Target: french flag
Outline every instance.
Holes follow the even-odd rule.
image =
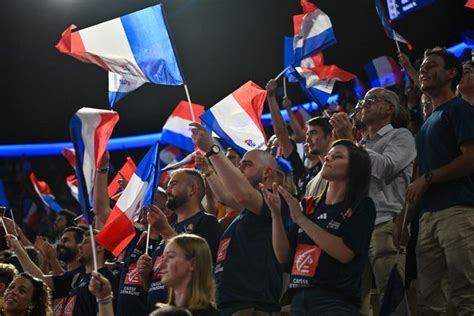
[[[45,181],[39,181],[36,176],[32,171],[29,176],[29,177],[34,189],[38,195],[45,206],[54,211],[58,212],[62,210],[63,208],[56,202],[51,190],[49,186]]]
[[[161,139],[161,144],[171,144],[188,152],[194,152],[194,145],[192,141],[192,133],[189,124],[193,122],[193,116],[191,113],[191,109],[189,106],[189,102],[185,101],[180,101],[164,125],[162,130]],[[196,122],[201,123],[199,117],[203,114],[205,110],[204,106],[196,104],[192,104],[192,109]]]
[[[78,188],[78,181],[75,174],[71,175],[66,177],[66,183],[70,190],[71,195],[79,202],[80,202]]]
[[[136,164],[135,163],[131,157],[126,157],[126,161],[110,183],[109,182],[108,190],[108,194],[110,198],[112,198],[118,194],[116,193],[119,193],[121,189],[119,184],[118,181],[123,178],[129,182],[131,178],[134,173],[136,168]]]
[[[110,72],[134,78],[139,81],[172,86],[183,85],[185,82],[181,72],[168,29],[162,5],[158,4],[154,6],[74,32],[76,26],[72,25],[64,31],[56,47],[62,53],[67,54],[83,62],[95,64]]]
[[[109,139],[113,131],[115,125],[119,119],[118,112],[84,107],[77,111],[70,122],[70,134],[75,151],[76,165],[76,176],[78,180],[79,198],[83,215],[87,222],[91,223],[89,216],[89,212],[91,208],[89,199],[93,188],[96,170],[99,167]]]
[[[390,23],[390,21],[385,10],[381,1],[382,0],[375,0],[375,7],[383,27],[387,36],[391,39],[395,41],[401,42],[406,44],[409,50],[410,48],[410,51],[413,47],[410,42],[394,30]]]
[[[209,128],[241,155],[252,149],[266,149],[266,136],[261,123],[262,112],[267,93],[266,91],[253,82],[249,81],[212,107],[201,116],[201,119],[205,124]]]
[[[139,78],[124,74],[117,74],[112,72],[108,72],[108,95],[110,107],[113,108],[115,104],[131,92],[137,89],[145,83],[147,82],[140,78]]]
[[[373,60],[364,66],[364,68],[368,76],[371,83],[372,87],[386,87],[395,85],[400,83],[402,79],[402,74],[400,68],[393,58],[385,56],[381,56]]]
[[[295,71],[299,79],[300,86],[307,97],[321,106],[326,105],[328,99],[332,93],[334,85],[336,81],[349,81],[356,78],[356,76],[348,72],[341,69],[335,65],[328,65],[326,66],[321,66],[313,68],[308,68],[296,67]]]
[[[303,59],[336,43],[336,40],[330,19],[325,13],[315,6],[315,10],[305,14],[293,16],[293,19],[295,32],[294,43],[295,62],[298,62]]]
[[[138,216],[142,207],[152,204],[154,194],[158,186],[160,169],[159,163],[158,146],[157,142],[148,152],[141,161],[137,167],[128,184],[115,205],[104,226],[96,237],[97,242],[110,251],[116,256],[120,255],[134,237],[135,233],[133,222]]]
[[[73,169],[75,168],[75,150],[72,148],[64,148],[62,151],[62,155],[63,155]]]
[[[41,218],[42,217],[37,205],[34,201],[29,199],[25,199],[22,204],[22,208],[23,212],[22,211],[24,225],[25,225],[31,228],[37,227],[36,225],[40,222]]]
[[[296,67],[300,67],[311,68],[324,65],[324,59],[323,54],[321,51],[301,60],[300,62],[296,63],[294,62],[295,58],[293,47],[294,37],[284,37],[284,69],[293,64]],[[285,75],[289,82],[297,82],[298,80],[292,73],[291,69],[286,71]]]

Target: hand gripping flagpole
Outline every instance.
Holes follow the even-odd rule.
[[[196,122],[195,117],[191,100],[188,88],[186,83],[185,82],[184,87],[186,93],[187,99],[189,106],[190,111],[193,123],[194,122]]]
[[[287,84],[286,78],[287,77],[283,76],[283,86],[284,96],[286,99],[287,95],[287,87],[286,82]]]
[[[403,234],[405,227],[408,211],[408,203],[406,203],[405,208],[405,210],[403,218],[401,231],[399,241],[398,239],[398,244],[399,246],[397,250],[395,263],[398,264],[398,262],[400,254],[401,245],[401,241],[403,237]]]
[[[159,181],[160,167],[160,159],[158,151],[159,151],[159,148],[155,149],[157,150],[156,157],[154,165],[154,177],[152,187],[153,190],[151,198],[151,203],[153,204],[158,186],[157,185],[157,181]],[[150,238],[151,226],[148,222],[146,238],[146,243],[145,254],[148,255],[148,253]],[[193,122],[194,120],[194,115],[191,107],[191,113],[193,117]],[[185,88],[187,92],[186,84]]]
[[[280,72],[274,79],[275,80],[277,80],[291,67],[289,66],[287,67]]]

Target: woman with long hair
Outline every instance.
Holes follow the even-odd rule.
[[[262,187],[264,197],[272,212],[272,241],[275,254],[280,264],[291,264],[289,289],[292,296],[291,315],[356,315],[360,304],[360,287],[362,274],[368,257],[368,247],[375,221],[375,207],[368,195],[371,170],[370,158],[367,152],[349,140],[339,140],[332,144],[331,148],[324,160],[321,176],[329,182],[325,193],[319,197],[308,197],[301,203],[282,188],[274,184],[272,192]],[[288,203],[294,224],[287,237],[280,215],[281,200],[279,192]]]
[[[213,268],[211,251],[205,239],[193,234],[182,234],[174,237],[167,243],[160,264],[160,269],[162,276],[162,282],[169,290],[169,294],[168,305],[174,306],[183,307],[191,311],[194,316],[198,315],[202,316],[215,315],[219,315],[213,304],[215,300],[215,289],[212,268]]]
[[[19,316],[23,315],[34,316],[48,316],[52,315],[51,294],[50,290],[43,281],[34,277],[31,274],[23,272],[15,277],[6,290],[4,298],[4,302],[2,308],[2,315],[9,316]]]

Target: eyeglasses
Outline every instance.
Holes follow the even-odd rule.
[[[368,96],[370,97],[366,97],[363,99],[359,100],[358,105],[357,103],[356,109],[359,107],[368,106],[379,101],[384,101],[388,103],[392,104],[392,102],[385,98],[380,96]]]

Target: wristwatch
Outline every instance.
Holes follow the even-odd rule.
[[[423,175],[423,176],[427,184],[430,185],[432,183],[433,179],[433,175],[431,171],[428,172]]]
[[[208,152],[206,152],[205,156],[208,158],[213,155],[219,153],[221,150],[219,146],[215,145],[213,145]]]

